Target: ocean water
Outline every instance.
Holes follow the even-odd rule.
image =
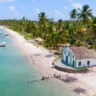
[[[41,76],[40,72],[37,71],[32,64],[30,64],[26,57],[22,52],[21,49],[18,48],[14,42],[14,40],[9,36],[10,37],[5,37],[5,33],[3,29],[0,29],[0,32],[3,32],[3,34],[0,34],[0,42],[1,42],[5,41],[7,45],[5,48],[1,48],[0,46],[0,96],[78,96],[78,94],[74,93],[72,88],[68,84],[60,82],[59,82],[56,80],[39,81],[31,82],[33,81],[41,78]]]

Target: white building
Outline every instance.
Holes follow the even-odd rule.
[[[92,66],[96,65],[96,51],[91,49],[87,49],[86,47],[82,46],[80,47],[72,46],[70,47],[64,47],[62,54],[62,62],[67,65],[70,66],[75,67],[73,68],[83,67]]]

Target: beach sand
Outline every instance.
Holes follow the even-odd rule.
[[[23,52],[27,57],[28,59],[31,63],[32,64],[33,64],[36,69],[42,73],[42,76],[46,76],[53,77],[54,74],[58,74],[59,76],[59,73],[62,77],[66,78],[65,77],[67,73],[59,71],[53,68],[52,67],[52,63],[54,59],[56,59],[52,54],[51,56],[52,52],[51,54],[50,51],[42,47],[38,47],[24,39],[25,38],[18,33],[7,28],[5,28],[5,30],[13,39],[16,44]],[[68,74],[69,75],[72,77],[76,78],[79,80],[75,82],[71,82],[70,85],[71,86],[72,86],[75,92],[78,92],[76,93],[81,95],[79,96],[96,96],[95,94],[96,94],[95,90],[96,91],[95,85],[96,87],[96,75],[95,73],[81,74],[70,74],[72,73]],[[77,87],[77,91],[76,89]],[[86,93],[85,91],[86,89]]]

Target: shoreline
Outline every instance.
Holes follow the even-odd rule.
[[[50,55],[50,51],[49,51],[46,49],[39,47],[34,46],[33,44],[24,39],[25,38],[18,33],[7,28],[6,27],[5,31],[12,36],[12,37],[16,43],[18,47],[22,50],[25,55],[25,57],[26,55],[31,64],[33,64],[36,69],[42,73],[42,75],[46,76],[50,76],[51,78],[54,74],[58,74],[58,75],[60,74],[61,76],[65,76],[67,73],[59,71],[53,68],[50,67],[52,67],[52,63],[55,58],[56,57],[52,56],[49,58],[45,55]],[[74,89],[74,87],[78,87],[78,86],[85,89],[88,88],[86,89],[90,88],[90,85],[83,81],[81,78],[82,75],[80,74],[76,74],[76,77],[75,74],[71,73],[73,74],[70,73],[69,75],[74,77],[75,76],[78,80],[78,82],[75,82],[71,84],[73,87]],[[94,90],[91,90],[90,93],[88,89],[86,93],[87,94],[80,94],[80,96],[82,95],[83,96],[94,96]],[[3,26],[2,28],[4,28]]]

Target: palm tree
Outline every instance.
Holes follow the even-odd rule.
[[[46,21],[46,16],[45,12],[41,12],[38,16],[39,19],[39,23],[44,24]]]
[[[92,11],[88,5],[85,5],[81,8],[83,9],[79,9],[80,13],[78,13],[78,19],[82,20],[84,25],[86,25],[91,17],[93,17],[92,12]]]
[[[96,18],[95,16],[92,20],[92,31],[94,39],[94,42],[96,46]]]
[[[68,40],[70,44],[74,44],[74,43],[76,40],[76,30],[77,26],[76,28],[71,24],[70,23],[68,30],[67,28],[68,32]]]
[[[74,26],[78,25],[76,23],[77,15],[77,11],[78,10],[74,9],[70,12],[70,17],[73,21]]]
[[[56,38],[57,44],[65,44],[67,42],[68,32],[67,30],[63,30],[63,31],[58,32]]]
[[[56,34],[58,33],[54,32],[51,34],[50,34],[48,38],[46,38],[45,42],[45,46],[49,48],[50,50],[51,53],[51,48],[55,47],[57,43],[56,44],[57,39],[56,41]]]
[[[32,35],[32,38],[35,38],[39,36],[38,32],[37,28],[38,29],[36,22],[30,21],[29,21],[25,29],[25,33],[26,31],[27,33]]]
[[[57,24],[58,22],[57,31],[59,30],[60,32],[62,30],[64,26],[63,27],[64,24],[62,19],[58,20]]]
[[[39,24],[40,30],[42,33],[41,32],[41,36],[44,40],[46,38],[46,34],[47,30],[48,20],[45,13],[43,12],[41,12],[38,16],[39,20]]]
[[[76,20],[77,16],[77,11],[78,10],[74,9],[70,12],[70,18]]]
[[[48,35],[50,35],[54,32],[56,31],[55,24],[53,20],[50,20],[48,26]]]

